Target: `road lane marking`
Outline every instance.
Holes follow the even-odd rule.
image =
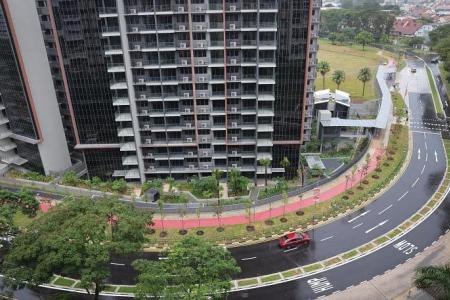
[[[121,263],[116,263],[112,262],[109,264],[119,266],[125,266],[125,264]]]
[[[357,219],[369,213],[371,211],[369,210],[359,215],[348,221],[348,223],[351,223]]]
[[[425,142],[425,150],[427,150],[428,149],[427,144],[427,142]]]
[[[364,232],[366,233],[366,234],[372,231],[377,228],[382,226],[388,222],[388,220],[386,220],[382,222],[371,228]]]
[[[241,259],[242,261],[246,261],[256,259],[257,258],[255,255],[254,257],[244,258]]]
[[[418,160],[420,160],[421,149],[419,147],[418,152]]]
[[[353,228],[354,229],[358,227],[359,227],[365,223],[360,223],[358,224],[351,228]]]
[[[407,195],[409,191],[407,191],[396,201],[401,201],[402,199],[403,198]]]
[[[428,158],[428,153],[426,153],[425,161],[427,162]]]
[[[435,156],[436,164],[438,161],[438,157],[436,149],[435,151]]]
[[[297,247],[289,249],[282,251],[285,253],[293,251],[299,248]]]
[[[325,241],[330,239],[334,237],[335,236],[329,236],[329,237],[319,240],[321,241]]]
[[[379,215],[383,214],[385,212],[391,208],[392,208],[393,205],[392,204],[390,205],[384,209],[380,212],[377,214]]]
[[[313,278],[308,280],[307,282],[311,289],[313,290],[314,294],[317,294],[334,288],[333,286],[326,277],[321,277],[323,278]]]
[[[424,165],[421,171],[421,176],[423,174],[425,167],[425,165]]]
[[[165,260],[169,258],[167,257],[160,257],[157,259],[161,260]]]
[[[419,179],[419,177],[418,177],[411,186],[412,187],[414,187],[417,183]]]

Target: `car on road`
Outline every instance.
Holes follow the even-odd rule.
[[[279,247],[282,249],[287,249],[303,245],[307,245],[306,246],[310,244],[311,240],[310,236],[306,233],[297,232],[293,232],[285,235],[280,238],[279,239]]]
[[[411,68],[411,73],[416,73],[417,69],[416,71],[416,68]]]
[[[439,62],[439,57],[435,58],[434,58],[429,61],[434,64],[440,63]]]

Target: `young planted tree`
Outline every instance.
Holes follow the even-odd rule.
[[[246,216],[248,220],[249,226],[252,222],[252,210],[253,204],[251,200],[249,200],[245,202],[245,208]]]
[[[156,298],[167,299],[224,299],[231,288],[231,283],[232,277],[240,272],[240,268],[237,266],[236,262],[227,249],[207,243],[200,239],[192,237],[187,237],[173,246],[164,260],[156,262],[147,260],[137,260],[133,262],[133,267],[138,271],[136,295],[137,299],[152,299]]]
[[[356,41],[363,46],[363,51],[365,51],[365,46],[373,42],[374,38],[373,34],[371,32],[365,31],[363,30],[356,35]]]
[[[196,211],[196,215],[198,222],[198,227],[200,227],[201,213],[200,207],[197,207],[195,213]]]
[[[350,175],[348,174],[345,175],[346,182],[345,187],[345,191],[347,191],[348,185],[348,183],[350,179]]]
[[[185,229],[184,219],[187,213],[187,206],[188,202],[186,201],[185,200],[183,204],[182,202],[182,205],[179,210],[179,214],[181,222],[183,232]]]
[[[15,289],[25,286],[36,286],[50,281],[53,275],[73,276],[79,278],[82,287],[97,300],[107,281],[106,280],[110,275],[108,267],[112,255],[126,255],[135,253],[141,249],[145,238],[146,226],[150,222],[151,216],[131,206],[110,198],[96,199],[83,198],[74,200],[68,199],[48,212],[35,220],[21,233],[17,236],[2,264],[2,270],[10,286]]]
[[[168,177],[167,176],[166,181],[168,185],[168,190],[170,194],[173,194],[174,190],[175,183],[175,179],[172,177]]]
[[[341,84],[345,82],[346,76],[344,71],[340,70],[337,70],[333,72],[332,77],[332,81],[337,84],[337,89],[339,89]]]
[[[282,166],[285,170],[285,176],[286,178],[287,171],[288,167],[289,169],[290,163],[289,159],[285,156],[280,162],[281,168]]]
[[[365,94],[365,91],[366,83],[370,81],[372,78],[372,74],[370,68],[366,67],[365,67],[361,69],[358,74],[357,79],[363,83],[363,87],[362,96],[366,95]]]
[[[223,205],[219,199],[214,207],[214,213],[216,216],[218,221],[218,225],[220,228],[221,224],[221,219],[223,212]]]
[[[283,218],[285,215],[286,211],[286,207],[289,202],[289,199],[287,191],[285,191],[284,193],[283,191],[283,196],[282,200],[283,204]]]
[[[326,61],[320,61],[317,65],[317,69],[320,73],[322,75],[323,85],[323,89],[325,89],[325,75],[331,70],[330,68],[330,64]]]
[[[219,202],[220,196],[220,180],[222,176],[223,172],[221,170],[217,169],[213,169],[212,172],[212,176],[216,179],[217,183],[217,188],[216,186],[217,192],[217,198]]]
[[[416,277],[414,283],[418,289],[431,289],[436,292],[437,296],[441,299],[450,299],[450,266],[449,264],[441,266],[427,266],[419,268],[416,272]]]
[[[162,231],[164,231],[164,221],[165,215],[164,206],[164,202],[160,199],[159,198],[157,202],[159,213],[160,213],[161,225]]]
[[[267,172],[269,165],[270,167],[271,161],[269,158],[264,158],[259,160],[260,165],[264,167],[265,169],[265,187],[267,187],[267,179],[268,181],[267,176],[268,178],[267,173],[269,172]]]

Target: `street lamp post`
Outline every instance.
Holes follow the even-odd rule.
[[[315,226],[316,220],[315,222],[317,210],[317,202],[321,201],[320,200],[320,188],[315,188],[313,191],[314,206],[313,219],[313,226],[312,230],[313,234],[313,241],[315,237]]]

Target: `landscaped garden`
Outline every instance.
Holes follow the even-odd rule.
[[[382,63],[386,62],[386,54],[380,55],[380,50],[372,47],[365,47],[364,52],[360,45],[334,45],[329,41],[321,38],[319,42],[318,60],[328,62],[330,69],[325,76],[325,86],[323,86],[320,71],[316,81],[316,90],[327,88],[333,89],[337,88],[336,82],[333,78],[333,73],[337,70],[343,71],[345,75],[345,79],[339,85],[339,89],[350,93],[352,100],[356,102],[366,100],[376,99],[377,97],[374,80],[375,76],[371,76],[370,80],[366,83],[364,95],[363,94],[363,83],[358,78],[359,72],[362,67],[367,67],[372,75],[374,75],[378,66]]]

